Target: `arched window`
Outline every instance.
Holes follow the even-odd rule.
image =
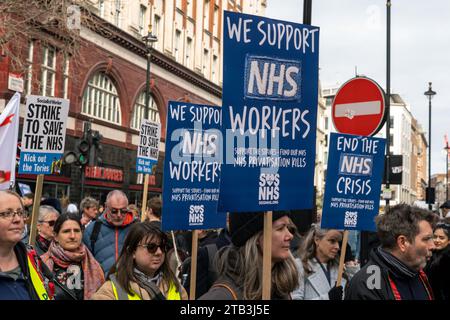
[[[89,115],[94,118],[101,119],[113,123],[121,125],[121,118],[120,103],[116,88],[111,79],[103,72],[99,72],[92,76],[88,83],[88,85],[84,92],[82,104],[82,113]]]
[[[133,115],[131,121],[131,128],[138,130],[140,130],[141,121],[145,116],[145,95],[146,93],[144,89],[139,95],[134,106]],[[151,94],[150,96],[149,101],[149,113],[148,120],[153,122],[160,123],[160,119],[158,109],[156,104]]]

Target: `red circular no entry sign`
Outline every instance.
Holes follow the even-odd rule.
[[[356,77],[346,82],[337,92],[332,104],[332,117],[334,125],[337,131],[341,133],[366,136],[371,136],[376,134],[382,127],[384,123],[385,105],[384,92],[378,84],[371,79],[364,77]]]

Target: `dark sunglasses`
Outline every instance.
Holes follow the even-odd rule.
[[[53,227],[55,225],[56,221],[57,220],[51,220],[49,221],[38,221],[41,223],[46,223],[51,227]]]
[[[163,253],[167,252],[166,251],[166,244],[164,243],[158,244],[154,243],[151,243],[147,244],[143,244],[138,246],[145,247],[150,254],[155,254],[158,248],[160,248]]]
[[[114,208],[110,208],[112,209],[109,209],[112,214],[116,215],[120,213],[120,214],[124,215],[128,213],[130,211],[126,208],[118,209]]]

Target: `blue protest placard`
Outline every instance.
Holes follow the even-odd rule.
[[[67,120],[69,108],[69,100],[65,99],[51,97],[37,96],[27,96],[26,109],[26,115],[24,121],[21,144],[22,144],[20,156],[19,169],[19,174],[51,174],[55,172],[59,166],[64,152]]]
[[[159,153],[160,133],[160,123],[154,123],[144,119],[141,124],[140,131],[139,139],[139,143],[137,151],[136,168],[136,173],[153,174],[157,164],[158,160]]]
[[[237,212],[300,209],[309,209],[313,207],[313,194],[315,158],[318,75],[319,28],[311,26],[225,11],[224,16],[223,117],[222,133],[225,139],[224,152],[224,162],[221,171],[219,210]]]
[[[330,134],[329,154],[321,224],[321,228],[337,229],[341,230],[345,229],[371,231],[376,231],[374,217],[378,214],[382,179],[384,166],[385,144],[385,139],[334,133]]]
[[[226,224],[226,213],[217,212],[217,206],[219,194],[220,163],[222,156],[221,150],[223,141],[220,130],[221,122],[221,107],[201,105],[170,101],[168,105],[166,145],[165,150],[163,189],[162,230],[189,230],[223,228]]]

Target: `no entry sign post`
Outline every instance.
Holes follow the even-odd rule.
[[[338,132],[342,133],[365,136],[374,136],[382,127],[385,120],[385,94],[381,87],[374,81],[365,77],[356,77],[346,82],[338,91],[332,103],[332,119],[335,127]]]

